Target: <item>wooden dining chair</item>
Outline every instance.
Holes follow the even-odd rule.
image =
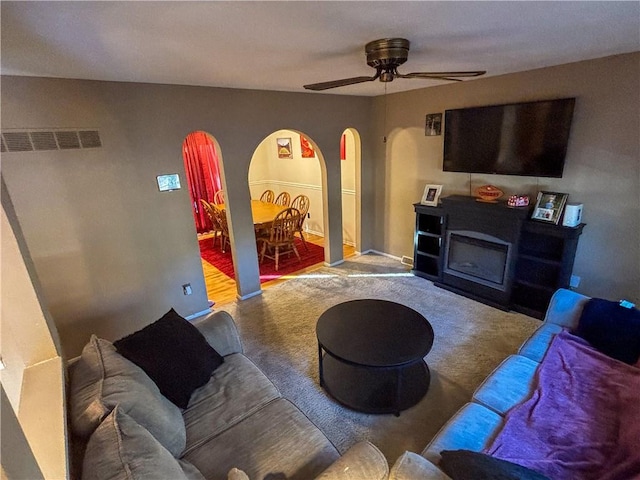
[[[218,237],[221,236],[222,232],[221,228],[215,214],[215,207],[205,200],[200,198],[200,202],[203,208],[210,220],[212,228],[213,236],[213,245],[215,248],[216,242]]]
[[[221,252],[225,253],[227,245],[230,245],[229,231],[227,222],[226,211],[217,207],[213,206],[214,215],[216,219],[220,228],[221,234]]]
[[[304,237],[303,230],[304,222],[307,216],[310,204],[310,200],[308,196],[302,194],[295,197],[291,203],[291,207],[296,209],[300,212],[299,221],[297,226],[296,231],[299,235],[305,248],[305,250],[309,250]]]
[[[261,194],[260,200],[264,202],[273,203],[274,199],[275,196],[273,191],[268,189]]]
[[[223,204],[225,203],[225,199],[223,190],[218,190],[214,195],[213,199],[213,203],[217,205]]]
[[[296,231],[299,220],[300,213],[297,209],[291,208],[287,208],[276,215],[267,234],[258,238],[262,245],[260,256],[260,263],[262,263],[265,257],[274,260],[276,272],[279,267],[279,259],[280,255],[294,253],[300,262],[301,259],[294,242],[294,235]]]
[[[289,207],[290,203],[290,194],[287,192],[281,192],[276,198],[274,202],[273,203],[280,206]]]

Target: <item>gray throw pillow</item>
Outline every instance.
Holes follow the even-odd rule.
[[[78,362],[71,371],[69,400],[70,408],[71,426],[75,434],[86,439],[117,404],[121,410],[145,428],[166,448],[176,457],[180,456],[186,445],[186,430],[181,410],[161,394],[157,386],[145,373],[142,369],[119,354],[110,342],[93,336],[84,349]]]
[[[140,479],[163,478],[175,480],[189,480],[204,479],[198,470],[188,462],[178,460],[166,449],[145,429],[116,407],[103,421],[89,439],[83,463],[82,480],[135,480]]]

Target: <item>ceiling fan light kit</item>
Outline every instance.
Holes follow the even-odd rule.
[[[375,75],[370,77],[363,76],[305,85],[304,88],[309,90],[318,91],[372,81],[378,79],[382,82],[390,82],[397,78],[417,78],[453,81],[462,81],[461,78],[469,78],[484,75],[487,71],[463,71],[441,72],[417,72],[406,74],[400,74],[396,69],[407,61],[410,44],[408,40],[401,38],[388,38],[373,41],[366,44],[365,49],[367,64],[376,70]]]

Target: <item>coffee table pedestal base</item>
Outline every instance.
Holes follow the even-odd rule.
[[[322,357],[321,379],[321,385],[332,397],[345,406],[357,411],[376,414],[393,413],[398,417],[401,410],[406,410],[420,401],[428,391],[430,382],[430,375],[429,368],[423,360],[399,367],[372,368],[346,363],[325,353]]]

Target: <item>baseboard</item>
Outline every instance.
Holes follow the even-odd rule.
[[[202,316],[207,315],[211,313],[211,309],[205,309],[207,310],[200,311],[188,316],[184,317],[186,320],[191,321],[196,319]]]
[[[338,261],[333,263],[329,263],[325,262],[324,265],[327,267],[334,267],[343,263],[344,263],[344,259]]]
[[[237,299],[243,301],[241,300],[246,300],[251,298],[262,294],[263,292],[262,290],[258,290],[249,294],[243,295],[244,296],[237,295]]]

